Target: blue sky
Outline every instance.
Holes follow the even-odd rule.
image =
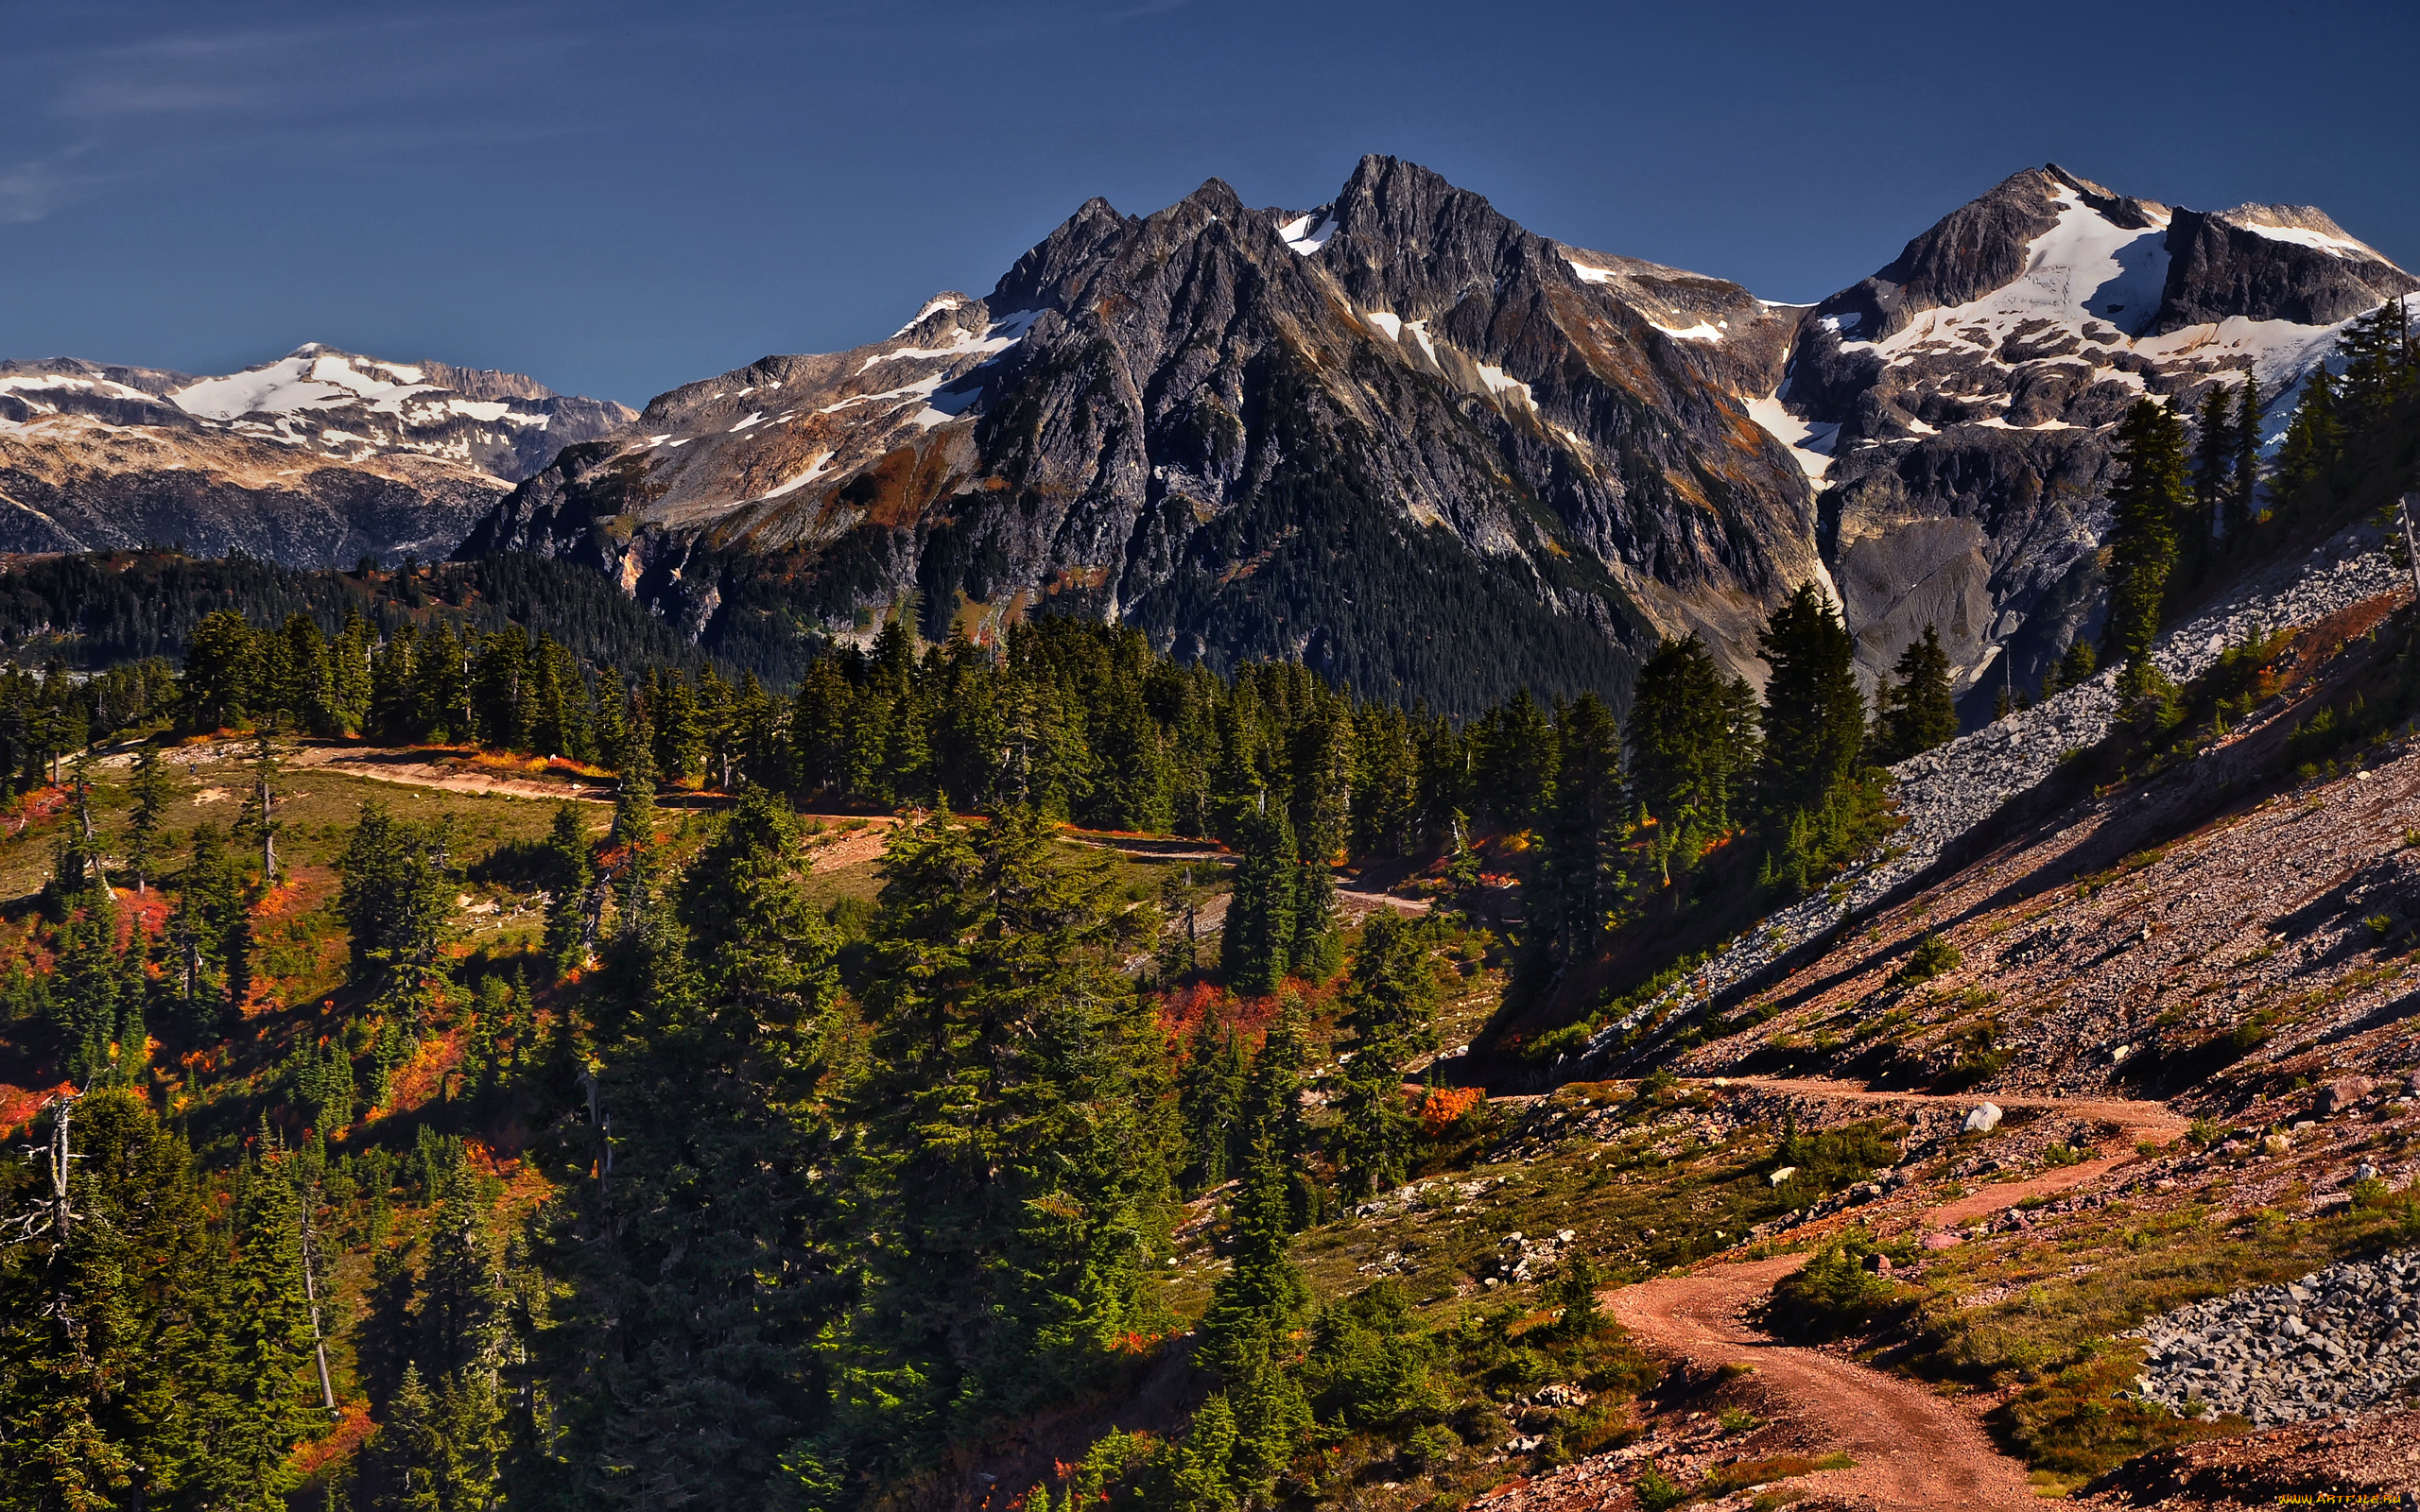
[[[2399,2],[1700,5],[1322,5],[1314,0],[836,0],[832,3],[175,4],[0,0],[0,356],[66,355],[221,372],[319,340],[377,354],[526,370],[556,387],[632,402],[771,352],[833,350],[887,335],[940,287],[983,292],[1018,254],[1094,193],[1132,214],[1160,208],[1215,174],[1253,203],[1307,207],[1330,197],[1367,150],[1425,162],[1546,235],[1737,279],[1769,299],[1813,300],[1873,270],[1932,220],[2019,167],[2050,160],[2128,193],[2208,209],[2254,199],[2316,203],[2406,266],[2420,267],[2420,138],[2408,114],[2420,9]]]

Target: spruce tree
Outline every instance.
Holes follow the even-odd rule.
[[[40,1509],[200,1503],[195,1488],[217,1449],[195,1422],[195,1389],[208,1365],[194,1315],[210,1309],[212,1211],[193,1177],[189,1153],[133,1092],[109,1091],[49,1102],[34,1125],[23,1228],[0,1246],[0,1507]],[[257,1489],[246,1500],[222,1504],[257,1505]]]
[[[1198,1332],[1202,1342],[1197,1359],[1219,1374],[1233,1427],[1212,1429],[1223,1442],[1219,1473],[1228,1495],[1253,1501],[1263,1497],[1299,1449],[1313,1420],[1301,1388],[1287,1368],[1293,1334],[1309,1307],[1309,1287],[1287,1252],[1294,1224],[1289,1175],[1273,1144],[1264,1139],[1246,1152],[1243,1175],[1230,1214],[1235,1242],[1231,1268],[1219,1279]]]
[[[1879,765],[1892,765],[1946,742],[1956,735],[1958,720],[1951,691],[1949,660],[1940,644],[1936,627],[1927,623],[1920,639],[1910,642],[1893,668],[1896,682],[1884,684],[1877,696],[1877,757]]]
[[[2197,414],[2193,437],[2193,498],[2205,524],[2219,522],[2234,479],[2238,443],[2235,407],[2230,385],[2212,383]]]
[[[1759,644],[1770,669],[1761,713],[1762,744],[1756,784],[1768,850],[1768,876],[1791,887],[1803,887],[1838,860],[1853,840],[1853,810],[1866,736],[1864,702],[1853,671],[1855,644],[1833,604],[1810,581],[1772,615]]]
[[[163,839],[162,822],[167,805],[173,796],[173,782],[157,747],[147,742],[140,748],[130,775],[130,789],[135,804],[129,825],[129,834],[124,849],[124,865],[138,895],[147,895],[148,884],[159,866]]]
[[[1356,1040],[1342,1077],[1337,1152],[1346,1193],[1357,1198],[1400,1182],[1410,1145],[1412,1123],[1402,1091],[1406,1059],[1436,1044],[1434,1015],[1440,990],[1416,924],[1388,910],[1367,919],[1342,1002]]]
[[[262,1163],[247,1166],[237,1201],[235,1240],[212,1291],[212,1309],[204,1324],[208,1363],[197,1375],[193,1410],[210,1447],[196,1474],[197,1489],[209,1505],[266,1508],[278,1505],[294,1482],[288,1467],[291,1449],[312,1422],[319,1399],[302,1266],[301,1197],[277,1164],[283,1157],[272,1149]]]
[[[1259,993],[1274,992],[1290,964],[1299,911],[1295,893],[1300,868],[1293,836],[1283,805],[1262,803],[1240,817],[1239,857],[1233,875],[1231,896],[1221,936],[1221,969],[1237,990]]]
[[[2110,541],[2110,598],[2102,643],[2109,658],[2123,663],[2119,683],[2121,696],[2137,697],[2154,691],[2162,680],[2151,660],[2177,548],[2175,522],[2189,501],[2182,423],[2171,411],[2147,398],[2137,401],[2118,433],[2119,477],[2111,490],[2113,522]]]
[[[2256,518],[2260,468],[2262,406],[2257,373],[2248,373],[2241,388],[2233,424],[2233,463],[2225,512],[2226,529],[2230,539],[2246,535]]]
[[[1610,711],[1591,693],[1563,711],[1555,730],[1557,764],[1550,804],[1542,823],[1543,854],[1538,881],[1531,892],[1533,948],[1543,954],[1547,969],[1556,971],[1594,954],[1616,902],[1615,871],[1626,806],[1622,782],[1620,735]]]
[[[1626,730],[1631,793],[1660,830],[1709,837],[1725,833],[1733,824],[1735,801],[1754,758],[1754,727],[1736,718],[1731,687],[1702,643],[1692,635],[1662,643],[1639,673]]]
[[[975,837],[946,814],[893,833],[875,924],[869,1007],[876,1022],[865,1106],[882,1173],[876,1220],[886,1236],[855,1332],[855,1368],[868,1373],[843,1405],[841,1433],[861,1463],[907,1464],[929,1451],[942,1403],[956,1416],[1005,1408],[1095,1376],[1119,1335],[1156,1317],[1149,1269],[1167,1240],[1168,1175],[1157,1089],[1161,1041],[1150,1000],[1138,998],[1120,972],[1142,925],[1104,869],[1060,858],[1048,821],[1031,809],[1005,808]]]
[[[1246,1052],[1231,1025],[1223,1024],[1215,1007],[1205,1007],[1187,1040],[1184,1063],[1178,1078],[1178,1110],[1188,1154],[1181,1180],[1186,1192],[1201,1192],[1226,1181],[1238,1133],[1239,1112],[1249,1073]]]
[[[558,977],[586,965],[589,945],[587,925],[591,892],[596,884],[596,869],[578,807],[569,800],[557,805],[548,840],[551,888],[544,938],[544,950]]]
[[[2336,380],[2325,364],[2315,367],[2306,378],[2300,397],[2275,457],[2273,496],[2280,504],[2290,506],[2332,471],[2341,455],[2344,433],[2338,412]]]

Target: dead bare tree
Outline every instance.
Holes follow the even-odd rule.
[[[322,1335],[316,1284],[316,1237],[311,1216],[318,1201],[319,1185],[315,1179],[302,1194],[300,1223],[306,1294],[319,1376],[322,1389],[324,1408],[333,1416],[340,1414],[334,1395],[324,1339]]]

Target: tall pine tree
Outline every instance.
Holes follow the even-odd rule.
[[[2120,696],[2135,697],[2154,692],[2163,681],[2150,658],[2163,611],[2169,579],[2177,556],[2176,524],[2191,498],[2186,465],[2184,426],[2176,415],[2152,399],[2138,399],[2118,430],[2117,461],[2120,472],[2111,490],[2113,523],[2110,542],[2110,602],[2102,640],[2108,659],[2123,663],[2119,678]]]

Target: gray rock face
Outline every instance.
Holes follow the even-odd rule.
[[[281,361],[216,379],[67,359],[0,362],[0,551],[102,550],[174,541],[200,554],[239,551],[298,566],[350,565],[362,556],[444,555],[518,478],[537,470],[558,446],[612,433],[635,417],[620,404],[554,394],[527,377],[432,364],[392,364],[310,346]]]
[[[2340,1263],[2287,1285],[2257,1288],[2176,1310],[2135,1331],[2147,1344],[2146,1370],[2136,1381],[2143,1399],[2190,1416],[2205,1411],[2244,1415],[2259,1426],[2345,1415],[2402,1396],[2407,1383],[2420,1375],[2420,1254],[2403,1250],[2371,1262]]]
[[[2118,195],[2054,165],[2015,175],[1917,238],[1885,269],[1806,312],[1778,402],[1806,426],[1832,429],[1819,506],[1823,555],[1836,576],[1865,670],[1878,673],[1929,623],[1952,656],[1969,717],[1979,717],[2004,685],[2030,690],[2071,643],[2096,633],[2104,588],[2093,564],[2112,468],[2110,429],[2143,394],[2198,404],[2213,386],[2259,381],[2273,439],[2291,408],[2293,390],[2344,321],[2420,284],[2308,207],[2249,206],[2213,215]]]
[[[1156,215],[1126,218],[1095,199],[1019,261],[982,301],[943,295],[892,339],[835,356],[776,357],[659,398],[613,451],[577,450],[515,492],[462,550],[527,549],[590,559],[681,622],[706,626],[705,594],[732,604],[776,556],[791,600],[834,631],[917,593],[931,634],[956,621],[980,632],[1041,605],[1143,625],[1160,644],[1214,662],[1281,656],[1450,711],[1470,712],[1520,687],[1618,692],[1630,664],[1661,635],[1697,628],[1736,666],[1750,670],[1763,609],[1817,573],[1811,491],[1794,455],[1753,421],[1741,394],[1771,391],[1792,321],[1736,285],[1548,242],[1424,169],[1372,157],[1333,202],[1311,213],[1249,209],[1217,180]]]

